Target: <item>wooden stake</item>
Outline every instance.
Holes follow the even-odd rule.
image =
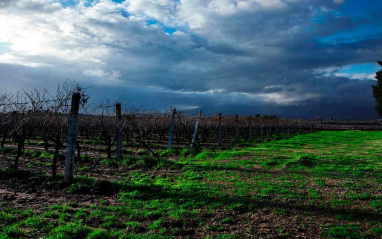
[[[72,96],[71,108],[69,116],[68,129],[67,146],[65,163],[64,176],[64,180],[67,181],[71,180],[73,178],[74,166],[74,160],[76,144],[76,137],[78,130],[78,117],[79,105],[81,97],[81,94],[78,92],[74,92]]]
[[[218,144],[221,145],[222,140],[222,136],[221,123],[221,119],[222,115],[220,112],[218,116],[219,117],[218,128]]]
[[[253,117],[249,116],[248,128],[248,132],[247,139],[250,140],[252,139],[252,118]]]
[[[176,109],[173,109],[171,121],[170,130],[169,136],[167,149],[169,149],[167,150],[171,149],[172,138],[173,134],[174,121],[176,113]]]
[[[269,128],[269,138],[272,138],[272,126],[270,123]]]
[[[236,141],[239,141],[238,132],[238,115],[235,115],[235,132],[234,136]]]
[[[197,121],[195,127],[194,132],[190,146],[191,147],[193,147],[194,142],[196,138],[198,127],[199,123],[202,113],[202,112],[200,109]]]
[[[120,160],[122,157],[122,139],[121,122],[122,117],[121,110],[121,105],[120,103],[116,103],[115,108],[116,106],[116,120],[117,124],[116,133],[116,150],[117,160]]]

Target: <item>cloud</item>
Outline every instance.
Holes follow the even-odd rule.
[[[382,54],[382,35],[377,32],[372,36],[351,43],[319,41],[322,36],[329,37],[344,31],[351,31],[371,22],[352,16],[344,16],[337,12],[343,1],[314,0],[185,0],[128,0],[118,3],[109,0],[66,2],[51,0],[21,0],[17,1],[0,1],[0,42],[7,44],[7,51],[0,51],[0,65],[10,78],[24,86],[37,87],[40,79],[49,79],[52,86],[66,78],[73,78],[85,84],[106,89],[114,95],[138,88],[144,96],[151,97],[155,93],[158,100],[155,104],[158,108],[168,107],[172,99],[184,106],[203,105],[212,111],[219,108],[232,112],[233,102],[245,108],[273,109],[285,114],[287,108],[302,114],[307,114],[302,108],[311,105],[326,112],[325,102],[354,102],[353,93],[358,91],[360,101],[368,108],[373,103],[369,87],[374,81],[357,79],[372,79],[363,72],[347,73],[338,72],[328,73],[327,69],[339,69],[347,65],[375,62],[375,57]],[[137,96],[137,100],[141,100],[144,108],[152,105],[149,100]],[[8,81],[3,74],[0,78],[1,83]],[[6,84],[10,90],[18,87]],[[351,116],[357,113],[348,112]],[[208,101],[204,104],[200,99]],[[364,89],[364,93],[357,90]]]

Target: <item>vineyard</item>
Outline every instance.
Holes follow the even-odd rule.
[[[170,150],[172,146],[189,146],[197,151],[210,147],[231,146],[236,143],[245,142],[253,142],[278,139],[287,135],[310,132],[314,130],[314,124],[308,121],[292,119],[279,119],[275,116],[223,116],[219,113],[215,116],[202,116],[201,110],[198,116],[187,115],[173,108],[169,113],[153,112],[140,112],[136,110],[122,109],[121,103],[111,104],[108,100],[95,106],[88,103],[89,96],[84,93],[74,92],[64,85],[63,89],[58,88],[57,96],[53,98],[47,91],[40,92],[36,90],[15,95],[3,95],[0,99],[1,126],[0,130],[1,148],[6,146],[17,148],[14,166],[18,170],[19,159],[28,147],[33,147],[33,149],[48,152],[52,148],[54,151],[52,175],[56,176],[56,164],[62,150],[75,150],[78,158],[85,157],[89,155],[106,153],[107,158],[111,159],[114,155],[119,159],[127,152],[143,149],[149,151],[154,157],[159,158],[155,150],[166,149]],[[69,135],[75,133],[73,144],[65,144]],[[71,115],[75,117],[75,121],[71,121]],[[77,100],[77,105],[72,104]],[[72,112],[74,107],[76,112]]]
[[[1,139],[0,172],[0,238],[259,238],[379,238],[382,234],[381,214],[382,206],[381,135],[379,122],[350,123],[281,118],[265,115],[242,116],[234,115],[203,115],[202,111],[195,115],[172,108],[167,112],[144,112],[130,108],[122,102],[104,101],[93,105],[84,89],[62,85],[54,95],[44,91],[21,92],[16,94],[5,94],[0,97],[0,135]],[[365,131],[341,131],[357,129]]]

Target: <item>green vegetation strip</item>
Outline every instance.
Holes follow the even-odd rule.
[[[61,196],[76,194],[81,195],[98,195],[97,201],[93,203],[66,202],[62,205],[41,206],[38,210],[27,208],[17,209],[12,200],[2,199],[0,206],[0,238],[44,237],[49,238],[170,238],[175,237],[222,238],[242,238],[274,236],[278,237],[301,236],[331,238],[377,238],[382,237],[381,215],[382,211],[382,132],[346,131],[348,132],[323,132],[301,135],[295,137],[225,150],[206,150],[200,153],[190,149],[183,149],[159,152],[163,159],[155,159],[148,156],[129,156],[120,161],[105,159],[103,163],[108,167],[119,170],[122,179],[117,181],[102,181],[96,178],[78,177],[71,183],[62,183],[61,178],[54,180],[48,176],[21,172],[12,172],[4,169],[0,175],[1,180],[17,179],[30,181],[35,180],[46,190],[57,189]]]

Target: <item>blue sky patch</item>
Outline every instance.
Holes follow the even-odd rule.
[[[59,1],[61,5],[65,8],[70,7],[72,7],[78,4],[78,1],[70,0],[62,0],[60,1]]]
[[[125,10],[123,9],[118,10],[120,11],[121,15],[125,17],[125,18],[129,18],[130,14]]]
[[[167,33],[171,35],[172,34],[176,32],[177,30],[174,28],[168,27],[164,27],[164,31]]]
[[[112,0],[112,1],[118,3],[122,3],[126,1],[124,0]]]
[[[158,21],[154,19],[151,19],[146,22],[147,26],[154,25],[152,24],[157,24],[158,22]]]
[[[64,8],[76,6],[79,2],[79,0],[59,0],[60,3]],[[87,0],[83,2],[86,7],[89,7],[97,0]],[[121,3],[125,1],[126,0],[113,0],[113,2]]]
[[[0,42],[0,54],[3,54],[10,51],[10,44],[5,42]]]
[[[344,67],[339,73],[354,74],[364,73],[365,74],[372,74],[376,72],[381,69],[377,63],[365,63],[363,64],[357,64]]]
[[[158,25],[161,29],[164,29],[162,30],[170,35],[176,32],[178,30],[175,28],[173,28],[165,25],[161,22],[160,22],[155,19],[151,19],[147,21],[146,24],[148,26],[154,25]]]

